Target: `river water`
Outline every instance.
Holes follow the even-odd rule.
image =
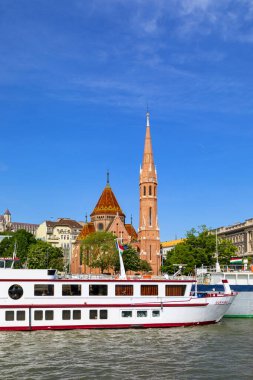
[[[225,319],[216,325],[183,328],[130,330],[87,330],[63,331],[11,332],[0,332],[0,379],[44,380],[73,379],[213,379],[223,380],[228,379],[253,379],[253,320],[237,319]]]

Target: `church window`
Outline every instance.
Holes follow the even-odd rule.
[[[146,186],[144,186],[143,191],[143,195],[146,196]]]
[[[154,187],[154,196],[156,196],[156,187]]]
[[[152,188],[153,187],[149,186],[149,194],[151,197],[152,193]]]
[[[152,226],[152,207],[149,207],[149,226]]]
[[[104,227],[103,224],[104,223],[99,223],[98,226],[98,230],[101,231],[102,231]]]

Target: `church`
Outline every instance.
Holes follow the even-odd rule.
[[[91,233],[99,231],[105,231],[113,233],[115,236],[122,239],[123,244],[130,244],[136,247],[142,260],[146,260],[151,266],[153,274],[158,275],[160,271],[161,262],[160,247],[160,233],[158,223],[157,200],[157,174],[154,162],[150,129],[150,115],[147,111],[146,118],[146,132],[143,157],[140,173],[139,188],[140,209],[139,210],[139,227],[138,234],[132,224],[125,224],[125,215],[122,210],[110,185],[109,178],[109,173],[107,173],[107,183],[94,209],[90,215],[90,221],[86,221],[73,248],[71,260],[71,273],[77,274],[84,273],[98,273],[98,269],[88,268],[82,263],[80,251],[81,241]]]

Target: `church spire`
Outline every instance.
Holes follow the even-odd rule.
[[[140,255],[141,259],[147,260],[151,266],[153,273],[157,275],[160,271],[160,236],[158,224],[157,201],[157,175],[154,163],[150,130],[150,115],[147,109],[146,118],[146,131],[144,149],[142,165],[140,173],[140,180],[139,184],[140,196],[140,205],[139,226],[138,239],[140,243]]]
[[[109,173],[109,170],[107,170],[107,182],[106,187],[109,187],[110,189]]]

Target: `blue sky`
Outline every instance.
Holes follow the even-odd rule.
[[[106,183],[106,172],[109,168],[111,185],[129,223],[132,213],[134,226],[138,228],[139,200],[138,185],[140,164],[142,159],[145,131],[145,115],[147,102],[151,113],[151,129],[153,148],[159,183],[159,219],[162,241],[184,236],[186,230],[205,224],[209,227],[227,225],[253,217],[252,195],[253,183],[252,127],[253,113],[253,0],[247,0],[95,0],[91,1],[73,0],[0,0],[0,213],[9,208],[15,221],[39,223],[46,219],[66,217],[84,221],[86,212],[91,213]]]

